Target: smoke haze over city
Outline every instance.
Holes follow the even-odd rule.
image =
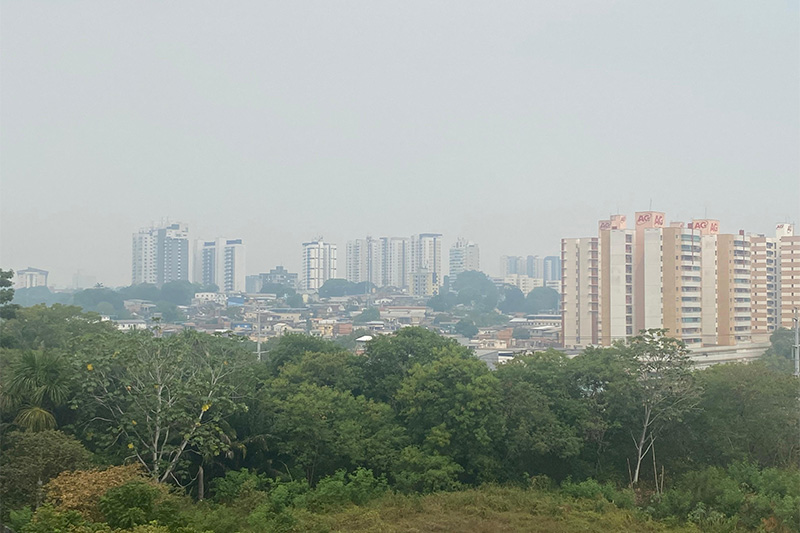
[[[1,120],[0,257],[5,268],[38,267],[49,271],[53,285],[68,286],[78,270],[112,287],[131,283],[131,234],[166,219],[187,223],[194,238],[241,238],[247,245],[247,272],[255,274],[279,264],[298,271],[302,244],[320,235],[343,248],[349,239],[441,232],[446,250],[459,236],[479,244],[483,268],[493,274],[502,255],[558,255],[561,238],[589,235],[611,214],[658,209],[676,220],[720,219],[724,232],[772,232],[776,222],[800,222],[800,110],[798,95],[800,35],[797,3],[482,2],[328,3],[77,2],[61,3],[6,2],[0,18]]]

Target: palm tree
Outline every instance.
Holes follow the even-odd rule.
[[[54,411],[67,402],[71,389],[67,364],[63,356],[50,350],[28,350],[21,353],[17,360],[11,363],[7,382],[4,384],[1,396],[3,407],[18,410],[14,423],[21,428],[33,431],[56,428],[57,424]]]

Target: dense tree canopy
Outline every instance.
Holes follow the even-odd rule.
[[[554,314],[558,313],[560,298],[558,292],[551,288],[547,287],[537,287],[528,293],[525,299],[524,311],[530,314],[535,314],[550,313]]]
[[[556,350],[526,354],[491,371],[472,351],[427,329],[411,327],[374,338],[358,356],[339,343],[294,333],[271,341],[261,362],[238,339],[191,332],[161,338],[158,331],[123,332],[74,306],[26,307],[3,323],[0,369],[0,421],[7,430],[0,457],[0,516],[21,531],[110,531],[108,524],[168,533],[293,530],[306,517],[338,505],[359,505],[391,489],[403,493],[457,490],[487,482],[543,487],[556,482],[569,498],[593,498],[592,509],[635,505],[654,519],[669,518],[674,525],[690,521],[694,530],[710,530],[723,522],[747,531],[768,523],[773,531],[796,531],[799,501],[797,379],[765,362],[724,365],[693,371],[682,344],[655,329],[609,348],[590,348],[571,358]],[[168,484],[200,500],[210,491],[215,502],[196,505],[163,489]]]

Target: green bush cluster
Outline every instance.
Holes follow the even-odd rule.
[[[760,468],[752,463],[739,462],[731,464],[728,468],[708,467],[701,470],[688,472],[680,477],[673,486],[661,496],[654,498],[651,513],[658,518],[674,518],[693,522],[704,528],[742,527],[748,530],[753,530],[770,521],[776,522],[788,530],[796,531],[800,522],[800,471],[794,469]]]

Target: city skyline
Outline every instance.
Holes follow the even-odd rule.
[[[127,283],[130,255],[127,233],[166,214],[187,223],[198,237],[240,237],[249,245],[248,272],[278,264],[298,270],[298,244],[320,234],[339,245],[364,235],[409,235],[432,230],[444,234],[443,250],[461,236],[480,244],[486,270],[493,270],[499,255],[554,254],[562,236],[580,236],[587,225],[612,213],[654,209],[685,219],[711,217],[726,221],[731,229],[767,233],[776,221],[800,223],[800,103],[797,98],[800,61],[797,3],[684,4],[561,2],[458,3],[458,10],[432,3],[319,5],[312,9],[294,3],[215,5],[193,10],[181,3],[98,4],[79,1],[67,4],[6,3],[0,22],[0,45],[14,52],[0,55],[3,120],[0,124],[0,262],[6,267],[48,269],[53,284],[67,286],[78,270],[112,287]]]
[[[484,253],[484,249],[499,249],[497,245],[487,244],[465,236],[441,234],[441,242],[443,275],[449,275],[448,251],[460,240],[465,239],[478,245],[481,250],[481,271],[493,277],[502,277],[508,274],[501,265],[506,258],[528,259],[532,256],[544,260],[551,257],[560,258],[560,241],[564,238],[576,238],[586,233],[585,229],[580,229],[570,237],[558,233],[549,238],[557,243],[554,248],[547,250],[525,250],[522,244],[515,245],[520,255],[504,253],[494,256]],[[86,277],[109,287],[123,287],[131,284],[131,268],[132,260],[130,244],[127,244],[128,258],[124,260],[127,273],[110,275],[94,269],[89,265],[72,272],[60,271],[42,264],[28,262],[24,264],[2,266],[18,270],[30,268],[47,270],[49,274],[49,285],[58,288],[75,288],[75,275]],[[296,243],[293,252],[279,255],[282,259],[272,262],[257,262],[253,257],[264,256],[262,248],[269,248],[270,244],[264,239],[238,239],[248,245],[244,275],[259,275],[276,266],[283,266],[292,272],[300,272],[302,268],[302,243],[309,240],[308,236]],[[188,280],[200,281],[200,275],[195,266],[204,241],[217,241],[226,238],[218,236],[227,234],[223,231],[212,230],[204,235],[216,235],[212,237],[201,236],[191,223],[177,217],[161,217],[160,221],[137,225],[140,229],[132,234],[178,224],[188,233],[188,252],[192,270],[186,274]],[[340,257],[337,278],[347,279],[346,251],[348,242],[365,238],[355,235],[338,241],[324,237],[325,241],[339,247]],[[742,231],[754,235],[772,235],[776,223],[786,223],[786,221],[768,222],[766,231],[757,231],[746,227],[738,229],[723,219],[721,230],[727,233]],[[408,234],[382,236],[391,239],[410,239]],[[583,224],[584,228],[597,223],[596,219]],[[113,278],[122,279],[118,284],[105,281]],[[697,216],[690,216],[684,220],[701,219]],[[619,214],[605,214],[606,219]],[[131,233],[127,233],[125,238],[130,239]],[[378,231],[369,233],[373,235],[379,235]],[[670,217],[676,221],[680,217]]]

